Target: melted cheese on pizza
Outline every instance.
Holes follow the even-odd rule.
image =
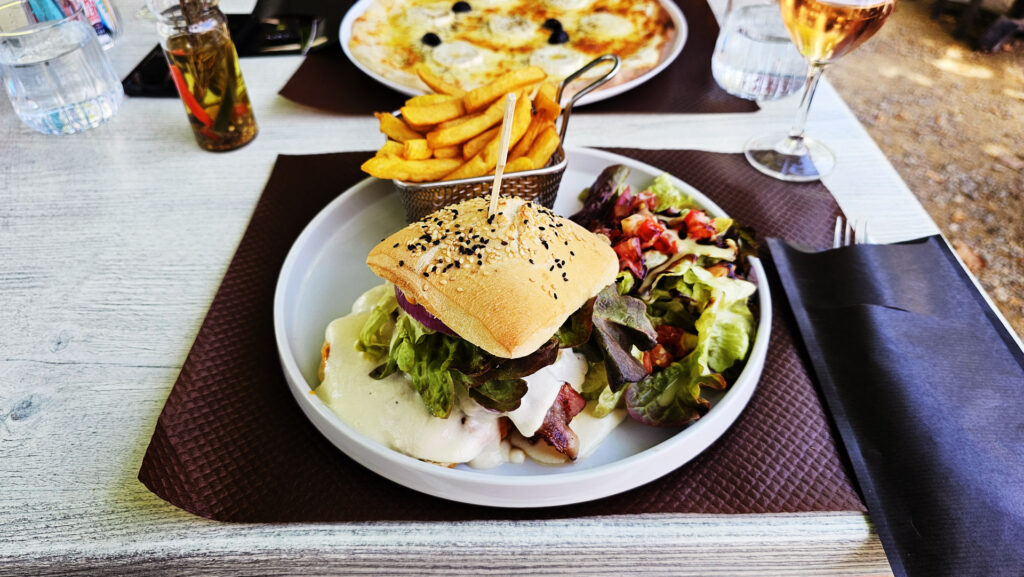
[[[618,54],[624,62],[617,83],[634,78],[656,66],[670,51],[675,32],[671,17],[657,0],[469,0],[469,11],[454,11],[455,0],[376,0],[354,23],[349,49],[361,63],[385,78],[411,88],[427,90],[415,75],[414,67],[422,64],[449,82],[468,90],[486,83],[508,71],[531,65],[542,67],[553,82],[558,82],[597,56],[608,53]],[[557,20],[568,38],[553,38],[557,31],[543,25],[550,19]]]

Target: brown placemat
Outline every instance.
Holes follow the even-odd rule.
[[[554,508],[515,510],[464,505],[427,496],[387,481],[347,458],[315,429],[294,402],[279,366],[273,331],[272,304],[277,276],[289,248],[306,224],[337,195],[364,177],[358,166],[371,152],[280,157],[162,412],[140,470],[139,479],[158,496],[190,512],[213,519],[244,522],[509,519],[533,519],[645,513],[744,513],[864,510],[839,457],[826,417],[778,306],[764,374],[746,410],[725,435],[693,461],[662,478],[628,492],[589,503]],[[838,206],[821,184],[794,185],[773,180],[750,169],[742,155],[689,151],[614,149],[672,173],[702,190],[733,216],[756,227],[760,236],[780,237],[811,246],[827,246]]]
[[[713,13],[705,0],[674,0],[685,16],[688,27],[688,36],[682,52],[673,63],[652,79],[638,87],[610,99],[583,107],[586,112],[643,113],[712,113],[753,112],[759,109],[755,103],[732,96],[720,88],[712,77],[710,63],[719,29]],[[350,62],[338,46],[331,50],[310,54],[278,94],[295,102],[329,112],[348,115],[366,115],[376,111],[398,109],[407,98],[373,80]]]

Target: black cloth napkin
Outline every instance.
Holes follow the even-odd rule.
[[[941,237],[934,236],[898,245],[861,245],[818,253],[804,253],[777,239],[768,239],[769,252],[787,296],[827,404],[853,466],[856,477],[896,576],[1019,576],[1024,574],[1024,354],[980,294]]]

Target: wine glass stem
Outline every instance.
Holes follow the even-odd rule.
[[[796,118],[789,133],[789,137],[791,141],[802,142],[810,106],[819,81],[822,75],[825,64],[821,63],[810,63],[804,90]]]

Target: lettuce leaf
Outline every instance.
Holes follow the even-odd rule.
[[[661,371],[627,387],[626,403],[631,415],[641,422],[657,425],[686,425],[706,413],[709,403],[701,395],[701,387],[725,388],[726,382],[721,373],[747,356],[754,327],[753,316],[746,302],[757,287],[746,280],[723,277],[716,277],[701,267],[694,265],[687,268],[683,274],[668,277],[658,286],[661,291],[666,283],[675,291],[686,296],[696,306],[703,309],[694,324],[697,334],[697,342],[690,354]]]
[[[371,378],[382,379],[400,370],[410,377],[411,385],[420,395],[429,412],[435,417],[446,418],[450,414],[455,402],[455,384],[462,381],[462,375],[450,367],[460,357],[471,356],[473,352],[468,348],[473,347],[463,340],[432,331],[402,311],[398,316],[392,336],[386,362],[373,370],[370,374]]]
[[[389,352],[394,326],[392,320],[393,314],[398,308],[398,303],[394,290],[383,290],[379,299],[372,306],[368,319],[360,332],[356,345],[356,349],[378,360],[383,358]]]
[[[648,185],[647,189],[655,194],[657,201],[655,212],[661,212],[671,208],[682,209],[692,205],[693,201],[691,197],[673,185],[670,178],[667,174],[660,174]]]
[[[594,329],[593,336],[594,342],[603,354],[609,382],[614,391],[620,390],[625,384],[637,381],[647,375],[647,371],[641,363],[629,353],[634,346],[642,350],[649,350],[657,344],[657,334],[646,313],[646,306],[640,299],[619,294],[614,285],[609,285],[599,293],[594,304],[593,321]]]

